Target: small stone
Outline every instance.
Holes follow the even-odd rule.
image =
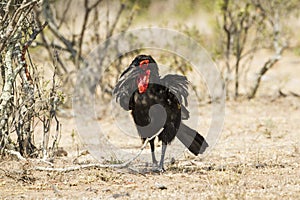
[[[168,188],[164,185],[156,182],[155,185],[155,187],[162,190],[166,189]]]

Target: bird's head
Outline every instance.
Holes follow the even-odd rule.
[[[138,67],[140,72],[138,76],[137,75],[137,80],[136,80],[139,92],[139,93],[143,93],[147,90],[149,83],[151,77],[159,77],[158,72],[158,68],[156,63],[154,59],[149,55],[139,55],[133,60],[132,65],[135,65],[133,66]]]

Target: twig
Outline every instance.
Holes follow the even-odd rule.
[[[116,15],[116,17],[111,27],[110,26],[110,30],[108,26],[108,31],[106,36],[106,40],[107,39],[112,36],[113,33],[116,27],[116,26],[120,19],[120,17],[125,8],[125,4],[123,3],[122,3]]]
[[[126,162],[125,162],[121,164],[105,164],[95,163],[82,165],[78,166],[74,166],[65,168],[56,168],[42,167],[38,166],[34,168],[35,170],[42,171],[48,171],[63,172],[67,172],[84,169],[91,168],[123,168],[128,167],[128,165],[139,157],[142,152],[145,148],[148,142],[156,137],[160,134],[163,129],[162,127],[158,132],[151,137],[146,139],[143,144],[140,150],[136,156]]]
[[[76,56],[76,61],[78,70],[80,66],[79,59],[81,58],[82,54],[82,48],[83,40],[84,38],[87,25],[90,13],[91,13],[92,9],[93,9],[103,0],[100,0],[96,1],[93,5],[89,6],[89,1],[87,0],[85,0],[84,5],[85,11],[84,20],[83,22],[81,31],[78,44],[78,52]]]
[[[40,161],[51,166],[52,168],[54,165],[54,164],[50,162],[45,159],[40,159]]]
[[[35,5],[39,2],[38,0],[34,0],[27,3],[24,1],[18,9],[14,12],[12,17],[9,21],[8,27],[4,36],[5,39],[3,41],[0,47],[0,53],[5,48],[8,41],[9,41],[10,37],[14,35],[18,28],[20,23],[22,22],[24,17],[28,15],[28,14]],[[21,13],[26,9],[26,13]],[[6,19],[7,18],[7,14],[4,18]],[[3,22],[2,20],[1,23]],[[29,7],[31,8],[28,8]]]
[[[76,57],[77,52],[74,48],[74,44],[63,36],[57,29],[55,25],[49,21],[48,24],[49,22],[49,28],[50,30],[55,36],[56,37],[63,43],[71,54],[73,59],[77,58]]]
[[[55,194],[59,196],[62,196],[61,192],[59,191],[56,185],[52,184],[51,186]]]
[[[280,41],[284,39],[283,38],[281,31],[281,23],[278,8],[274,10],[274,15],[269,18],[268,21],[272,27],[273,31],[273,36],[272,34],[273,39],[273,43],[274,55],[268,59],[260,70],[254,83],[254,85],[248,97],[250,99],[254,98],[256,94],[262,78],[268,70],[272,68],[281,58],[283,52],[288,46],[287,42],[285,41]]]
[[[66,4],[65,8],[62,13],[67,13],[67,12],[70,8],[70,6],[72,2],[72,0],[69,0]],[[60,29],[60,27],[61,27],[64,22],[65,24],[65,19],[67,15],[65,14],[61,16],[63,17],[62,18],[57,26],[58,29]]]
[[[300,97],[300,94],[296,93],[292,91],[288,92],[293,96],[296,97]]]
[[[18,159],[22,161],[26,161],[26,159],[18,152],[13,150],[9,150],[5,149],[4,151],[7,153],[12,154],[10,155],[15,155]]]
[[[118,165],[108,165],[96,163],[92,164],[89,164],[77,166],[75,166],[64,168],[57,168],[41,167],[39,166],[35,167],[35,170],[42,171],[48,171],[63,172],[67,172],[79,170],[89,168],[115,168],[115,166],[120,166]]]

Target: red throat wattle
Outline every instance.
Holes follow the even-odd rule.
[[[149,83],[150,74],[150,70],[149,69],[147,70],[143,73],[138,76],[137,81],[138,88],[139,92],[140,93],[142,94],[143,93],[147,90]]]

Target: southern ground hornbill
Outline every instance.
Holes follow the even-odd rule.
[[[116,101],[120,104],[122,108],[128,111],[130,110],[137,128],[139,134],[143,141],[158,133],[160,130],[158,137],[162,142],[162,152],[159,166],[155,157],[155,153],[154,138],[149,141],[151,149],[152,159],[153,163],[159,171],[164,171],[164,158],[167,145],[176,137],[195,155],[203,153],[208,146],[206,140],[196,131],[185,125],[182,121],[189,118],[189,112],[186,108],[187,104],[188,90],[188,81],[185,76],[177,75],[167,75],[161,78],[158,71],[158,67],[154,59],[149,55],[140,55],[135,58],[127,69],[122,73],[118,82],[113,92],[116,98]]]

